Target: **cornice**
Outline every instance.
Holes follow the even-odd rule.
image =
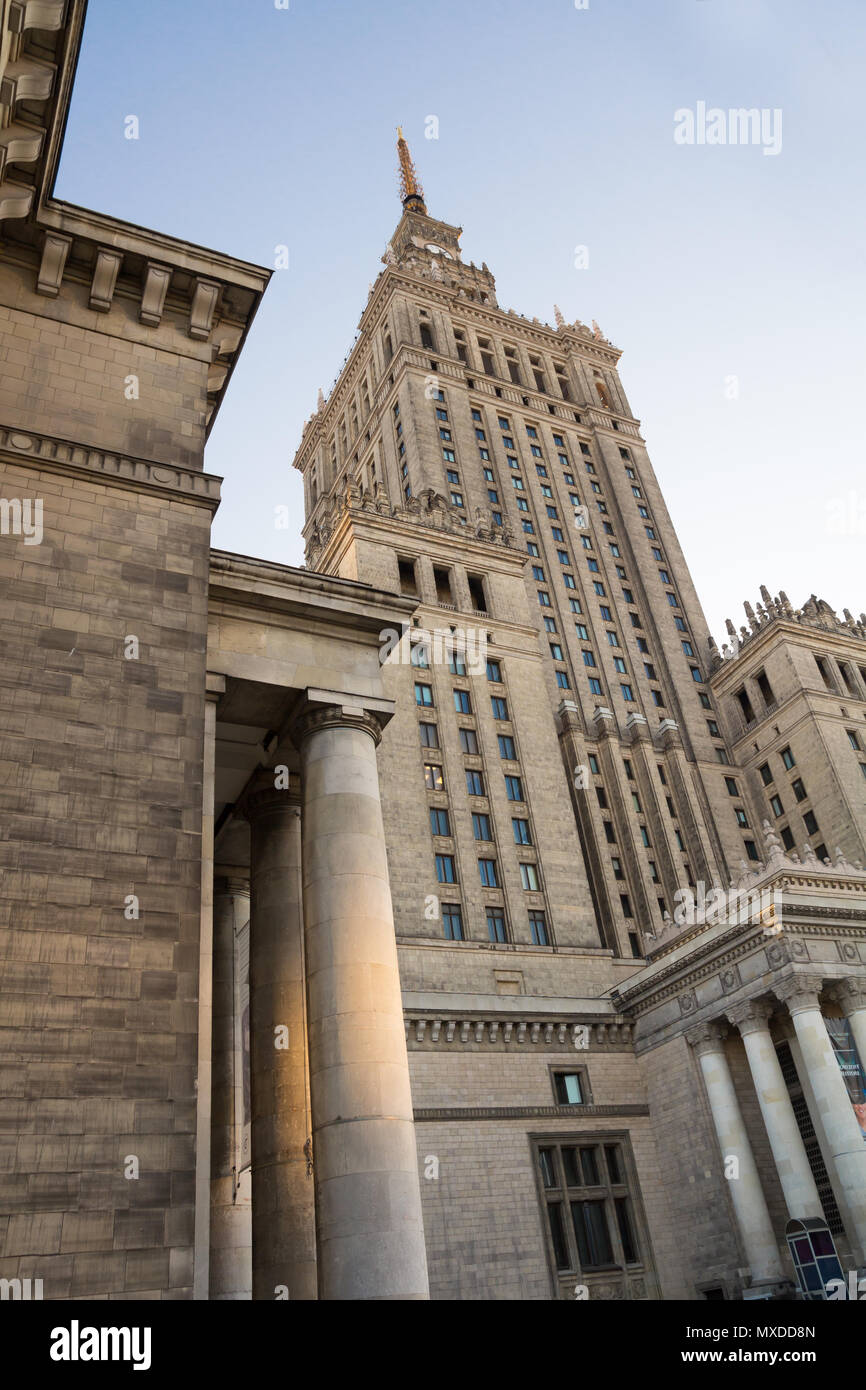
[[[526,1002],[515,999],[515,1003],[523,1002],[524,1010],[453,1010],[445,1008],[407,1013],[404,1019],[407,1043],[411,1050],[422,1047],[428,1050],[434,1047],[446,1048],[453,1043],[485,1046],[503,1050],[528,1046],[528,1051],[539,1044],[557,1051],[575,1052],[581,1059],[595,1054],[597,1049],[607,1052],[632,1050],[632,1023],[621,1015],[610,1016],[603,1021],[578,1007],[566,1015],[541,1008],[526,1008]],[[543,1005],[544,1001],[538,1000],[531,1003]]]
[[[187,501],[215,512],[219,506],[221,477],[171,464],[110,452],[36,433],[0,426],[0,456],[7,461],[40,470],[98,480],[103,484]]]

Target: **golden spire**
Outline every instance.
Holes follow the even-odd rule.
[[[405,209],[427,214],[422,187],[413,162],[401,127],[397,126],[398,138],[397,147],[400,165],[400,192],[403,205]]]

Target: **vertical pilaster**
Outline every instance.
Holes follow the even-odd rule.
[[[218,700],[225,689],[225,679],[220,674],[206,673],[203,762],[201,860],[201,893],[199,959],[195,1191],[193,1296],[195,1300],[207,1300],[209,1295],[211,1089],[213,937],[213,881],[216,742],[216,712]]]
[[[429,1296],[417,1157],[402,1004],[376,760],[380,721],[360,705],[323,703],[304,709],[293,732],[301,754],[303,790],[303,878],[320,1296],[330,1300],[425,1299]],[[386,701],[376,705],[391,714]]]
[[[305,1301],[317,1299],[314,1193],[309,1155],[310,1124],[304,986],[304,961],[300,865],[300,786],[294,773],[286,787],[275,786],[275,772],[262,773],[244,797],[244,812],[251,825],[250,1007],[252,1200],[252,1288],[254,1301],[281,1298]]]
[[[742,1116],[724,1049],[724,1025],[709,1023],[691,1030],[686,1036],[698,1056],[724,1165],[732,1159],[737,1159],[737,1175],[729,1178],[729,1187],[740,1236],[754,1283],[781,1281],[783,1276],[779,1252],[751,1146]]]

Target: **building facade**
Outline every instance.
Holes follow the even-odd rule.
[[[545,324],[499,308],[492,272],[462,261],[459,228],[431,217],[403,135],[398,140],[403,209],[339,380],[306,424],[294,462],[304,478],[306,570],[210,549],[220,481],[203,471],[206,434],[269,277],[266,270],[56,201],[51,192],[85,12],[81,0],[18,0],[3,11],[0,321],[3,634],[0,923],[5,1097],[0,1100],[0,1280],[42,1279],[47,1298],[685,1299],[790,1294],[797,1274],[785,1235],[790,1221],[825,1223],[845,1270],[866,1263],[866,624],[811,598],[800,611],[768,593],[721,654],[714,645],[618,369],[619,353],[596,325]]]

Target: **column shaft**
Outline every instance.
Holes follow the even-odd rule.
[[[862,1257],[866,1252],[866,1146],[817,1001],[806,1006],[793,997],[789,1002],[794,1026],[817,1105],[818,1117],[829,1145],[855,1230],[851,1233],[859,1244]]]
[[[239,1177],[243,1108],[237,1104],[243,1082],[243,1056],[237,972],[237,935],[249,920],[249,884],[238,880],[216,878],[214,884],[214,963],[211,1170],[210,1299],[247,1299],[251,1297],[251,1207],[241,1196]]]
[[[729,1178],[729,1186],[741,1238],[754,1283],[765,1281],[782,1281],[783,1275],[779,1252],[767,1206],[722,1043],[699,1043],[700,1063],[724,1163],[732,1157],[738,1159],[738,1176]]]
[[[743,1032],[743,1042],[790,1218],[823,1218],[823,1209],[769,1029],[764,1026]]]
[[[311,1088],[313,1111],[320,1296],[327,1299],[427,1299],[428,1289],[418,1167],[401,996],[375,752],[377,734],[370,718],[357,709],[355,721],[339,722],[340,710],[311,715],[299,729],[303,776],[303,848]]]
[[[277,791],[272,787],[251,793],[245,806],[251,829],[250,1005],[253,1299],[314,1300],[317,1296],[314,1191],[305,1148],[310,1135],[304,989],[304,964],[300,876],[300,812],[296,791]]]

